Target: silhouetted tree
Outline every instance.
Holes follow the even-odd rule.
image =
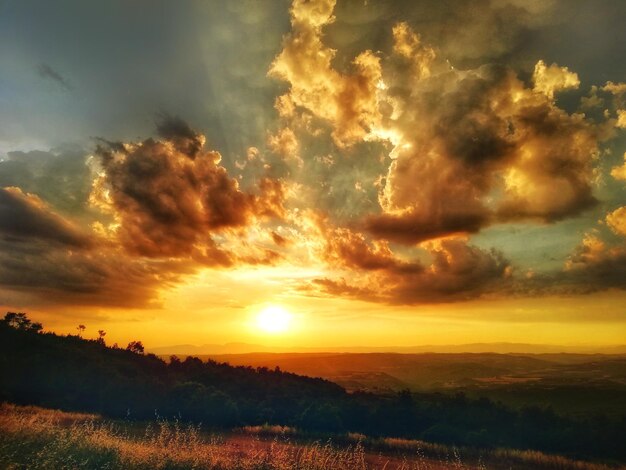
[[[5,316],[3,321],[9,326],[16,329],[23,330],[38,332],[42,330],[43,328],[42,324],[37,322],[33,322],[28,318],[26,313],[20,312],[19,313],[13,312],[7,312]]]
[[[78,332],[78,336],[81,337],[82,337],[82,332],[83,334],[86,328],[85,325],[81,324],[80,323],[77,327]]]
[[[145,349],[141,341],[132,341],[127,345],[126,350],[127,350],[137,354],[143,354]]]
[[[98,338],[97,340],[99,344],[105,345],[105,343],[104,336],[106,335],[106,331],[102,330],[98,330]]]

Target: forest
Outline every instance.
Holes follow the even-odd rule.
[[[429,442],[470,447],[532,449],[580,458],[626,461],[626,449],[621,445],[626,426],[626,418],[598,415],[585,418],[559,415],[549,408],[526,406],[517,410],[486,398],[470,398],[463,394],[415,393],[406,390],[392,393],[348,392],[338,385],[326,380],[301,376],[276,369],[244,367],[190,357],[183,359],[172,357],[170,362],[143,352],[141,341],[131,342],[127,348],[106,345],[103,335],[98,340],[82,339],[79,334],[63,336],[44,332],[42,326],[32,322],[23,314],[8,313],[0,323],[0,401],[73,411],[97,413],[110,418],[144,422],[155,418],[174,419],[189,423],[199,423],[215,430],[268,424],[290,426],[307,432],[328,435],[359,433],[367,436],[419,439]]]

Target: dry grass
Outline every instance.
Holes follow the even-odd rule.
[[[95,416],[9,405],[0,405],[0,467],[10,469],[199,469],[229,469],[316,470],[320,469],[361,470],[373,468],[366,463],[364,448],[360,443],[339,450],[329,443],[325,444],[295,445],[288,442],[266,441],[249,438],[242,440],[234,439],[227,441],[219,438],[203,435],[196,426],[182,426],[176,422],[158,421],[147,426],[142,434],[127,431],[124,426],[102,420]],[[418,466],[402,466],[405,470],[423,468]]]
[[[295,428],[287,426],[275,425],[263,424],[265,425],[249,426],[245,426],[237,430],[242,433],[253,435],[264,436],[282,436],[293,435],[297,434],[297,430]]]
[[[134,470],[153,469],[272,470],[366,470],[378,468],[386,470],[430,470],[502,468],[513,469],[532,468],[586,470],[606,470],[604,466],[585,464],[534,452],[492,451],[489,461],[495,464],[464,464],[455,449],[416,441],[393,439],[368,440],[365,436],[357,434],[348,435],[342,447],[328,443],[295,443],[288,440],[296,437],[296,429],[278,426],[244,427],[239,433],[223,437],[205,434],[196,426],[164,421],[158,421],[142,426],[104,420],[96,415],[66,412],[2,404],[0,408],[0,469],[123,469]],[[260,437],[274,434],[276,438],[269,440]]]

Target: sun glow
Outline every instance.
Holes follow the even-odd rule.
[[[289,328],[292,317],[288,311],[279,306],[269,306],[260,311],[256,318],[257,327],[264,332],[274,334],[286,332]]]

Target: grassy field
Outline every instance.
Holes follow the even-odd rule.
[[[200,427],[159,420],[148,423],[136,423],[106,420],[95,415],[2,404],[0,408],[0,468],[13,469],[251,469],[312,469],[362,470],[379,468],[387,470],[500,469],[550,469],[603,470],[616,467],[574,461],[561,457],[526,451],[496,450],[482,452],[470,449],[457,449],[416,441],[396,439],[369,439],[365,436],[350,434],[323,440],[300,434],[294,429],[280,426],[249,427],[218,435],[203,431]]]

